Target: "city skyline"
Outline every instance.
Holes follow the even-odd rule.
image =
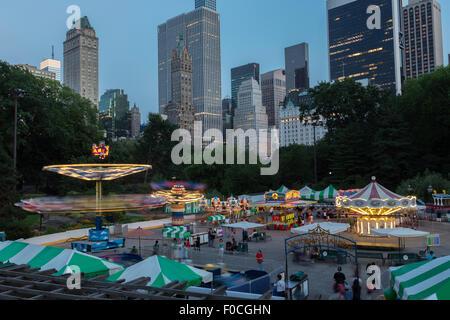
[[[273,7],[270,1],[247,0],[243,3],[239,2],[239,10],[235,10],[237,2],[218,0],[217,9],[221,17],[222,98],[231,94],[230,81],[230,68],[252,62],[261,64],[261,74],[266,72],[284,67],[284,48],[303,42],[310,43],[310,65],[311,87],[321,81],[328,81],[327,51],[326,8],[326,1],[315,2],[284,0],[285,6]],[[99,95],[111,88],[122,88],[128,92],[130,99],[139,105],[143,115],[142,120],[146,121],[148,112],[158,112],[157,63],[157,26],[174,16],[190,11],[194,8],[194,0],[185,1],[171,0],[159,4],[155,10],[156,1],[136,1],[127,4],[116,1],[110,1],[108,15],[104,16],[104,2],[93,3],[82,0],[76,4],[80,6],[82,16],[86,15],[94,26],[100,42],[99,63]],[[25,0],[2,4],[5,9],[0,14],[0,26],[5,32],[0,33],[0,41],[11,45],[0,47],[0,59],[12,64],[24,64],[37,65],[50,56],[51,45],[55,45],[55,59],[62,61],[63,53],[62,45],[67,31],[66,20],[70,15],[66,13],[67,6],[74,4],[70,1],[44,1],[37,8],[32,1]],[[449,37],[450,3],[441,0],[442,18],[444,65],[448,64],[448,54],[450,50]],[[19,22],[6,12],[14,12],[26,6],[32,7]],[[39,36],[33,36],[33,25],[40,25]],[[275,24],[258,23],[268,19],[278,22]],[[252,16],[245,15],[249,8],[255,9]],[[44,26],[40,21],[44,16],[47,22]],[[123,21],[120,23],[110,23],[110,21]]]

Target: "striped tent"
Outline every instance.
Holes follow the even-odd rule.
[[[277,192],[286,193],[290,191],[286,186],[282,185],[277,191]]]
[[[300,190],[301,198],[301,199],[306,200],[313,200],[318,201],[329,200],[333,199],[337,196],[338,192],[331,184],[330,186],[329,186],[325,189],[321,191],[317,191],[313,190],[308,187],[304,187],[304,188]]]
[[[79,267],[81,272],[89,276],[93,276],[105,274],[111,274],[125,269],[122,265],[110,262],[106,260],[74,250],[55,247],[51,247],[26,243],[17,241],[0,242],[0,262],[5,263],[10,263],[18,265],[27,265],[31,268],[38,268],[42,271],[54,269],[58,271],[55,275],[61,275],[75,272],[74,266]]]
[[[182,226],[171,226],[173,227],[169,227],[163,228],[162,233],[164,238],[184,239],[188,238],[192,235],[191,234],[187,229],[186,227]]]
[[[218,221],[222,221],[226,219],[226,217],[222,215],[215,215],[213,216],[209,216],[207,219],[207,221],[211,221],[213,222]]]
[[[201,269],[196,268],[159,256],[155,255],[125,269],[111,276],[106,280],[111,282],[124,279],[126,283],[142,277],[149,277],[150,279],[146,286],[161,287],[176,280],[180,282],[187,281],[187,287],[192,286],[199,286],[202,282],[207,283],[212,281],[213,277],[212,273]]]
[[[391,285],[393,289],[397,294],[398,298],[405,300],[445,300],[450,299],[450,255],[432,260],[415,263],[399,267],[392,267],[389,269],[391,276]]]

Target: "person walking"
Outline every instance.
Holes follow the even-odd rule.
[[[263,271],[264,262],[263,255],[261,249],[259,249],[256,255],[256,261],[258,264],[258,269],[262,271]]]
[[[212,247],[212,231],[210,228],[208,231],[208,246],[211,247]]]
[[[219,248],[219,254],[220,262],[223,262],[224,250],[224,246],[223,239],[220,239],[219,242],[218,246]]]
[[[337,292],[339,291],[338,285],[343,285],[344,287],[344,292],[345,290],[345,282],[346,278],[342,270],[341,266],[338,266],[337,271],[334,275],[335,284],[334,287],[334,291]]]
[[[200,247],[201,245],[200,240],[200,236],[197,236],[196,239],[196,250],[200,251]]]
[[[153,255],[158,255],[159,251],[159,242],[157,239],[153,247]]]

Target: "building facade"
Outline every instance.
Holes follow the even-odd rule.
[[[195,6],[196,10],[198,8],[205,7],[214,11],[216,11],[216,0],[195,0]]]
[[[262,103],[262,95],[259,83],[254,79],[252,78],[243,82],[238,92],[237,102],[237,107],[235,110],[235,115],[233,121],[234,130],[241,129],[245,132],[250,129],[256,130],[256,139],[258,138],[260,130],[268,130],[268,119],[265,108]],[[249,139],[250,146],[257,146],[258,140]]]
[[[322,139],[326,134],[328,130],[327,130],[326,126],[316,126],[315,128],[311,125],[305,125],[301,119],[299,104],[310,104],[314,101],[311,96],[305,92],[299,92],[296,94],[292,90],[291,93],[294,99],[288,98],[286,101],[286,105],[280,108],[280,122],[279,126],[280,144],[281,147],[287,147],[291,145],[307,145],[309,146],[314,145],[314,131],[316,142]],[[325,120],[321,117],[321,119],[325,125]]]
[[[99,40],[96,36],[95,30],[91,26],[87,17],[82,17],[79,21],[75,23],[73,28],[66,33],[66,40],[64,43],[64,55],[63,68],[64,84],[68,86],[83,97],[89,99],[98,108],[98,48]]]
[[[242,83],[247,80],[252,79],[252,78],[256,80],[259,85],[260,81],[260,65],[257,63],[250,63],[245,65],[234,68],[231,69],[231,97],[234,110],[237,106],[237,100],[238,92],[240,89]]]
[[[131,137],[134,138],[138,138],[140,137],[141,127],[141,115],[138,107],[137,107],[135,103],[134,106],[131,110]]]
[[[188,130],[193,134],[194,126],[194,116],[195,112],[192,101],[192,59],[184,43],[183,35],[179,35],[178,48],[173,51],[171,62],[171,91],[172,101],[167,105],[166,113],[170,122],[179,126],[179,128]]]
[[[309,63],[309,45],[306,43],[303,43],[286,48],[285,49],[285,63],[286,85],[286,92],[288,92],[295,89],[306,90],[310,88]]]
[[[404,70],[404,77],[407,79],[416,78],[423,74],[433,72],[438,67],[444,65],[443,56],[442,27],[440,4],[435,0],[409,0],[408,5],[402,8],[402,26],[405,48],[403,56]]]
[[[220,27],[220,20],[219,13],[205,6],[200,6],[194,11],[177,16],[158,26],[158,64],[159,110],[161,114],[165,114],[165,110],[171,98],[171,59],[173,50],[177,48],[177,39],[181,33],[185,40],[186,47],[192,58],[192,77],[193,103],[195,110],[196,119],[202,122],[203,133],[207,130],[212,128],[222,130],[221,83]],[[209,136],[204,138],[209,141]]]
[[[33,66],[26,64],[19,64],[17,66],[25,70],[30,72],[33,76],[43,78],[54,80],[56,80],[56,74],[53,72],[45,70],[41,70],[34,66]]]
[[[61,63],[59,60],[51,59],[46,59],[40,63],[40,70],[49,71],[55,73],[55,80],[61,82]]]
[[[99,104],[99,117],[103,124],[109,138],[124,137],[130,136],[131,126],[130,104],[128,100],[128,95],[124,93],[124,89],[109,89],[101,97]]]
[[[286,79],[285,70],[281,69],[277,70],[271,71],[261,75],[262,102],[266,109],[267,114],[268,118],[268,123],[269,127],[273,127],[278,128],[279,124],[279,111],[280,105],[282,105],[286,96]]]
[[[231,129],[233,129],[233,118],[232,114],[233,110],[232,105],[232,99],[228,96],[222,100],[222,106],[223,126],[223,137],[226,138],[226,130]]]
[[[329,49],[329,59],[330,81],[339,81],[349,77],[355,80],[368,79],[371,84],[384,88],[392,88],[399,94],[401,93],[402,73],[402,51],[400,23],[400,0],[327,0],[328,45]]]

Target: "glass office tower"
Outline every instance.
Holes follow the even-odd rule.
[[[329,47],[329,59],[330,81],[338,81],[348,77],[356,80],[368,79],[370,83],[385,88],[394,88],[397,93],[401,93],[401,67],[402,61],[401,57],[400,6],[400,0],[327,0],[328,41]],[[380,10],[380,29],[374,28],[369,28],[368,20],[373,16],[374,12],[368,9],[376,5]]]
[[[201,7],[205,7],[210,9],[216,11],[216,0],[195,0],[195,7],[196,9]]]
[[[232,103],[234,110],[237,106],[238,92],[242,83],[247,80],[252,79],[256,80],[259,85],[260,81],[260,65],[257,63],[249,63],[249,64],[237,67],[231,69],[231,93]]]

